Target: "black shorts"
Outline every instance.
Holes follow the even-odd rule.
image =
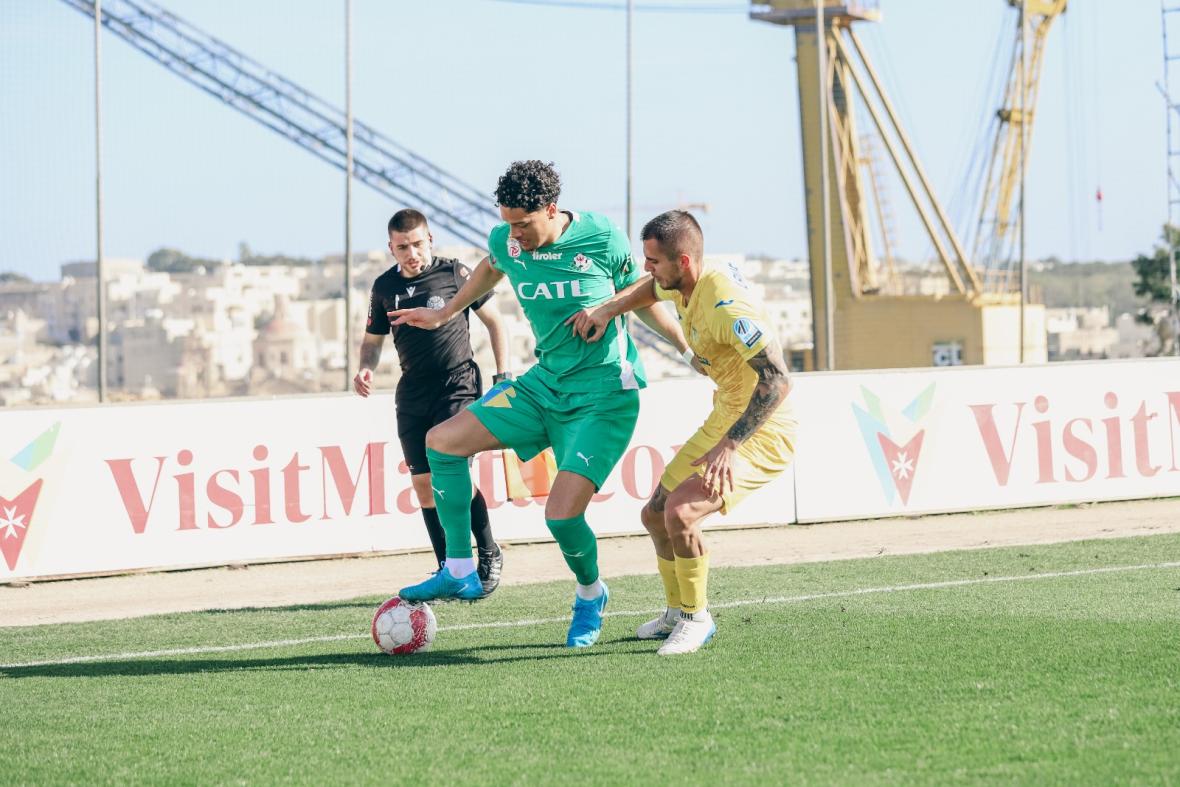
[[[430,472],[425,446],[425,437],[430,428],[447,420],[464,409],[482,395],[482,377],[478,366],[473,360],[464,365],[449,371],[445,375],[424,380],[403,378],[398,384],[395,400],[398,435],[409,471],[413,476]]]

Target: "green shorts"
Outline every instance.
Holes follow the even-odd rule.
[[[527,372],[518,379],[499,383],[467,408],[502,444],[514,450],[522,461],[527,461],[552,445],[558,469],[584,476],[600,488],[628,447],[636,425],[639,409],[639,391],[631,390],[585,393],[565,393],[554,390],[538,379],[537,375]]]

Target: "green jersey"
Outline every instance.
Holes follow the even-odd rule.
[[[536,338],[537,365],[531,371],[557,392],[580,393],[642,388],[647,384],[638,352],[627,331],[625,316],[613,320],[602,339],[591,344],[578,337],[564,321],[579,311],[600,303],[640,278],[626,236],[605,217],[592,213],[571,213],[572,221],[556,242],[529,252],[510,236],[510,225],[501,222],[489,234],[490,263],[508,279]]]

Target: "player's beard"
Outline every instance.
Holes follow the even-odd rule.
[[[664,291],[679,291],[683,282],[683,274],[677,273],[670,277],[667,283],[660,283],[657,279],[657,283]]]

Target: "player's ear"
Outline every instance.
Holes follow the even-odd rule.
[[[545,209],[547,218],[552,219],[555,217],[558,210],[556,203],[549,203]]]
[[[690,268],[691,264],[691,257],[688,255],[683,253],[679,255],[678,262],[679,266],[682,270],[686,270]]]

